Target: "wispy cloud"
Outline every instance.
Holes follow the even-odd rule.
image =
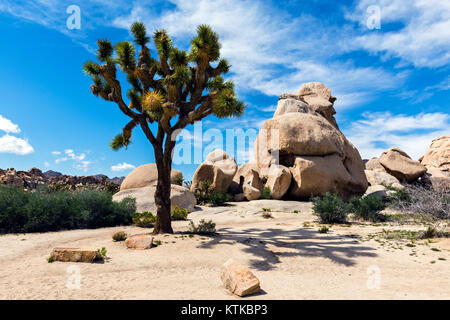
[[[422,113],[414,115],[406,115],[400,114],[394,115],[388,112],[382,113],[367,113],[363,114],[363,118],[357,121],[344,131],[350,141],[357,147],[363,158],[379,157],[384,150],[391,147],[398,147],[410,155],[411,158],[416,159],[423,155],[430,145],[432,140],[440,136],[445,135],[450,133],[450,114],[442,113]]]
[[[383,54],[387,58],[394,57],[399,58],[405,63],[412,64],[417,67],[439,67],[448,65],[450,61],[450,2],[439,0],[413,0],[409,1],[397,0],[360,0],[355,11],[346,16],[352,20],[358,20],[364,25],[366,21],[364,13],[370,5],[380,6],[381,14],[381,22],[386,24],[395,22],[403,24],[401,28],[385,32],[373,32],[367,29],[367,34],[355,38],[353,43],[354,47],[358,47],[371,52]]]
[[[70,161],[73,163],[73,167],[78,170],[84,171],[86,172],[91,164],[92,164],[92,161],[86,160],[86,154],[84,153],[76,154],[74,150],[72,149],[66,149],[63,153],[59,151],[53,151],[51,154],[55,156],[64,155],[55,159],[55,163],[57,164],[65,162]]]
[[[122,171],[126,171],[131,170],[137,168],[134,165],[123,162],[124,163],[119,163],[115,165],[111,166],[111,170],[115,172]]]

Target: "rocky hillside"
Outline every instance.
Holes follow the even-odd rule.
[[[117,177],[110,179],[106,175],[84,176],[71,176],[50,170],[46,172],[42,172],[40,169],[34,168],[27,171],[17,171],[13,168],[9,168],[5,170],[0,169],[0,184],[22,187],[26,190],[33,190],[40,185],[47,185],[51,188],[57,190],[73,190],[85,188],[100,190],[106,190],[112,192],[117,192],[119,189],[124,177]]]

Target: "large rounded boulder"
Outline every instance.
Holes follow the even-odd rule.
[[[125,178],[120,187],[120,191],[124,190],[144,187],[151,186],[156,184],[158,179],[158,173],[156,164],[152,163],[152,164],[141,165],[135,169]],[[172,183],[182,181],[182,174],[179,170],[172,169],[171,174],[171,179]]]
[[[426,167],[419,162],[411,159],[405,152],[397,148],[390,148],[382,153],[381,157],[379,159],[381,165],[385,168],[387,172],[401,181],[405,181],[410,183],[416,180],[420,177],[427,171]]]
[[[156,210],[155,197],[156,185],[143,187],[127,189],[120,191],[113,196],[113,201],[119,202],[125,198],[129,197],[136,199],[136,211],[141,212],[150,211],[156,214]],[[185,208],[188,212],[192,212],[196,203],[196,199],[194,195],[188,188],[173,184],[171,186],[171,194],[170,198],[171,202],[171,207],[172,209],[176,206],[180,208]]]
[[[237,170],[237,165],[235,159],[231,157],[224,151],[220,149],[216,149],[208,155],[203,163],[201,163],[194,173],[191,187],[191,191],[195,191],[195,189],[200,188],[203,181],[207,181],[211,184],[209,188],[210,191],[225,192],[229,189]]]
[[[421,164],[427,167],[434,167],[439,169],[443,171],[450,171],[450,135],[442,136],[438,138],[433,140],[430,147],[425,154],[421,159]]]

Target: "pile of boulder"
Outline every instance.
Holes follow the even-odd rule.
[[[419,183],[423,184],[431,188],[437,192],[450,192],[450,136],[443,136],[432,141],[430,148],[418,161],[412,160],[409,155],[400,149],[396,148],[391,148],[383,152],[379,158],[373,158],[365,162],[365,172],[370,186],[368,192],[377,191],[385,187],[393,187],[401,189],[404,188],[404,184]]]
[[[217,150],[210,154],[204,163],[199,166],[194,175],[191,191],[199,187],[201,182],[206,179],[212,181],[212,189],[216,191],[227,191],[234,195],[235,200],[257,200],[265,187],[269,190],[273,199],[291,199],[302,200],[329,192],[338,194],[346,199],[364,194],[368,186],[364,170],[364,164],[358,151],[346,138],[340,130],[334,117],[336,112],[333,105],[336,98],[331,95],[331,91],[321,83],[313,82],[303,84],[298,94],[282,94],[279,98],[277,108],[273,117],[265,122],[257,137],[255,145],[255,160],[237,167],[235,160],[221,150]]]
[[[123,178],[118,178],[118,177],[111,179],[104,175],[88,176],[74,176],[66,175],[53,171],[48,171],[44,173],[39,168],[33,168],[27,171],[17,171],[13,168],[9,168],[5,170],[0,169],[0,184],[17,186],[22,188],[26,191],[31,191],[35,189],[40,185],[47,185],[55,189],[73,190],[82,189],[89,189],[114,191],[118,190]]]

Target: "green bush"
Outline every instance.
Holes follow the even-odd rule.
[[[323,226],[317,230],[319,231],[317,232],[322,233],[328,233],[329,229],[328,227],[324,226]]]
[[[362,197],[356,197],[351,199],[349,205],[349,212],[355,213],[355,216],[362,218],[365,220],[378,221],[384,221],[385,219],[384,215],[381,215],[379,212],[385,209],[385,205],[379,197],[375,195],[369,195]]]
[[[200,191],[194,194],[199,205],[208,203],[218,205],[220,205],[226,202],[232,201],[233,197],[232,195],[223,191],[221,192],[214,192],[216,191],[208,192]]]
[[[146,228],[150,228],[154,226],[154,224],[156,221],[156,217],[152,212],[148,211],[144,212],[137,212],[133,214],[132,220],[134,224],[140,227]]]
[[[135,211],[135,199],[126,198],[119,203],[112,201],[112,195],[105,191],[90,190],[74,191],[54,191],[49,188],[39,188],[32,192],[26,192],[14,186],[0,186],[0,232],[5,233],[36,232],[42,232],[73,229],[107,227],[131,224],[132,216]]]
[[[180,208],[177,206],[176,205],[172,211],[172,212],[171,216],[172,220],[186,220],[188,216],[188,212],[187,209],[183,208]]]
[[[312,198],[313,206],[313,213],[319,217],[322,223],[341,223],[345,222],[348,214],[348,208],[346,203],[337,195],[331,194],[327,192],[323,197],[316,197]]]
[[[203,219],[202,219],[197,226],[191,221],[190,224],[190,232],[197,234],[212,234],[216,232],[216,228],[215,230],[216,225],[212,220],[206,221]]]
[[[268,187],[264,187],[262,191],[261,192],[260,199],[272,199],[271,192],[270,188]]]
[[[123,231],[119,231],[121,232],[117,232],[113,234],[112,239],[115,241],[125,241],[127,237],[127,234]]]

